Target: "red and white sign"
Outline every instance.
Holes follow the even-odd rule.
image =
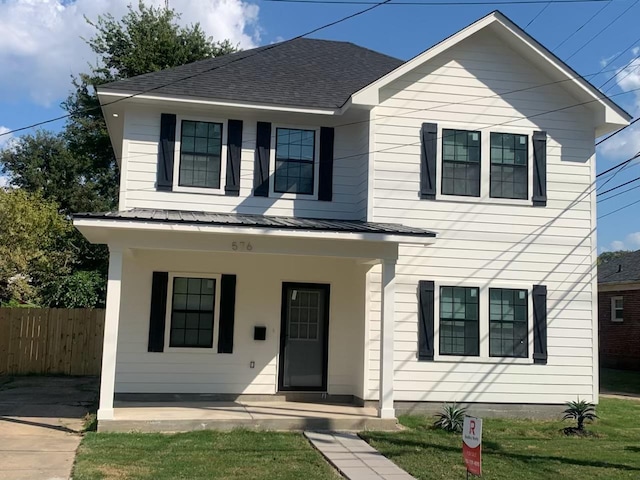
[[[481,458],[482,428],[482,419],[473,417],[465,416],[463,427],[463,456],[466,466],[468,472],[481,477],[481,467],[482,463]]]

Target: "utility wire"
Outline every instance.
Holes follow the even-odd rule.
[[[635,0],[634,2],[615,18],[597,33],[589,38],[590,39],[586,42],[565,59],[565,63],[569,60],[588,45],[610,27],[621,18],[630,10],[638,4],[640,0]]]
[[[639,157],[640,157],[640,151],[639,153],[629,159],[625,160],[602,172],[596,175],[596,178],[600,178],[598,177],[605,175],[610,172],[619,168],[624,165],[626,165],[633,161],[635,159]]]
[[[597,146],[603,143],[621,132],[635,124],[636,122],[640,121],[640,117],[638,117],[627,125],[616,131],[612,133],[603,139],[595,143],[596,147]],[[630,91],[626,92],[622,92],[625,93],[629,93]]]
[[[600,203],[612,199],[616,197],[624,194],[629,192],[630,191],[640,188],[640,185],[636,185],[636,186],[630,188],[622,191],[622,192],[617,193],[606,198],[597,201]]]
[[[552,2],[550,1],[546,3],[546,4],[529,22],[524,28],[524,30],[525,30],[541,16],[546,9],[550,6]]]
[[[597,193],[597,196],[600,196],[616,190],[632,183],[634,183],[640,180],[640,177],[637,177],[637,178],[630,180],[607,190],[606,191]]]
[[[597,217],[598,220],[605,218],[622,210],[637,204],[640,203],[640,200],[638,200],[623,206],[617,209],[600,216]]]
[[[452,2],[417,1],[413,2],[409,1],[402,1],[394,2],[390,5],[405,6],[462,6],[485,5],[514,5],[537,4],[548,3],[550,0],[510,0],[506,1],[450,1]],[[364,5],[373,4],[376,2],[364,0],[261,0],[265,2],[282,3],[319,4],[346,5]],[[549,3],[567,4],[574,3],[594,3],[609,2],[613,0],[554,0]]]
[[[68,118],[74,115],[99,109],[109,105],[157,90],[165,87],[227,66],[237,62],[260,54],[288,43],[313,34],[366,13],[383,5],[388,4],[394,0],[385,0],[372,4],[374,5],[326,24],[292,38],[288,40],[261,48],[256,49],[253,54],[242,56],[232,60],[226,64],[211,68],[161,85],[102,104],[100,107],[94,107],[83,109],[44,121],[39,122],[23,127],[0,133],[0,137],[46,124]]]
[[[636,46],[640,41],[640,37],[635,40],[625,49],[618,53],[615,57],[608,61],[608,64],[612,64],[625,53],[629,50]],[[601,89],[615,78],[617,77],[617,73],[616,73],[601,85],[597,88]],[[637,56],[631,60],[623,69],[633,64],[634,61],[638,60],[639,56]],[[629,72],[627,75],[628,76]]]
[[[574,31],[559,44],[551,50],[554,52],[562,46],[593,20],[599,15],[602,11],[610,6],[612,2],[609,1],[601,8],[590,17],[590,18]]]

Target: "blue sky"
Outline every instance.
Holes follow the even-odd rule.
[[[0,132],[61,115],[59,105],[70,88],[70,76],[85,69],[88,62],[96,62],[79,37],[92,35],[83,19],[83,15],[93,18],[108,11],[118,18],[125,10],[128,0],[80,0],[57,2],[53,0],[0,0],[0,62],[4,71],[0,76]],[[349,41],[403,59],[408,59],[495,9],[500,10],[521,26],[527,25],[546,4],[502,5],[498,1],[490,5],[442,6],[402,6],[386,5],[366,14],[320,32],[314,37]],[[290,38],[365,7],[354,5],[318,5],[232,0],[171,0],[170,5],[183,14],[182,23],[200,22],[207,33],[217,39],[228,38],[246,48]],[[583,75],[599,71],[606,64],[605,70],[619,69],[590,79],[598,87],[611,76],[617,77],[606,85],[616,101],[636,118],[640,113],[640,94],[629,90],[640,88],[640,61],[630,64],[640,53],[640,48],[631,48],[610,64],[610,60],[630,46],[640,47],[638,24],[640,17],[640,2],[633,0],[612,0],[598,16],[555,52],[562,59],[566,59],[626,9],[632,8],[587,46],[568,60],[569,65]],[[548,48],[553,49],[606,4],[601,2],[566,4],[551,4],[526,30]],[[599,220],[599,249],[640,248],[640,203]],[[640,151],[640,122],[636,127],[603,144],[598,153],[598,170],[602,171]],[[603,215],[640,198],[640,188],[599,203],[599,214]],[[640,176],[639,162],[634,162],[611,181],[606,188]],[[54,130],[61,128],[62,121],[46,127]],[[163,0],[148,0],[148,3],[164,4]]]

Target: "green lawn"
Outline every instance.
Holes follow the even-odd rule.
[[[617,370],[601,368],[600,371],[600,387],[603,392],[612,392],[619,393],[636,394],[640,395],[640,372],[633,371]]]
[[[596,479],[640,479],[640,401],[611,399],[602,399],[598,409],[599,421],[586,427],[597,434],[597,438],[566,437],[560,430],[570,422],[486,419],[483,428],[483,472],[485,478],[493,480],[513,480],[552,479],[573,480]],[[465,479],[465,470],[462,460],[460,434],[450,434],[432,429],[433,417],[405,416],[400,420],[408,429],[401,432],[365,432],[360,435],[397,464],[419,479]]]
[[[200,479],[231,479],[336,480],[338,476],[301,434],[293,433],[238,431],[228,432],[201,431],[177,434],[135,434],[89,433],[85,436],[79,448],[73,474],[74,480],[115,479],[149,480]]]

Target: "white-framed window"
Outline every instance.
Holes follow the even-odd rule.
[[[623,322],[624,316],[624,296],[616,296],[611,298],[611,322]]]
[[[436,281],[434,287],[434,329],[435,361],[486,363],[512,363],[531,364],[533,348],[533,315],[531,286],[520,282],[493,281],[489,284],[480,284],[471,280],[466,280],[453,283]]]
[[[217,342],[219,319],[220,289],[221,274],[188,273],[169,273],[167,308],[166,317],[165,346],[168,351],[189,349],[206,350],[212,349]]]
[[[439,122],[436,146],[437,154],[436,197],[442,200],[465,203],[484,203],[514,205],[530,205],[533,188],[533,149],[530,145],[534,129],[511,126],[496,126],[489,129],[474,129],[465,124],[456,122]],[[524,140],[526,145],[520,144]]]
[[[286,198],[303,198],[313,200],[317,199],[318,194],[319,146],[319,128],[284,125],[274,125],[272,133],[270,167],[270,196]]]
[[[205,193],[224,193],[224,185],[226,177],[227,137],[227,120],[190,116],[178,116],[176,124],[176,139],[173,183],[173,190],[180,192]]]

